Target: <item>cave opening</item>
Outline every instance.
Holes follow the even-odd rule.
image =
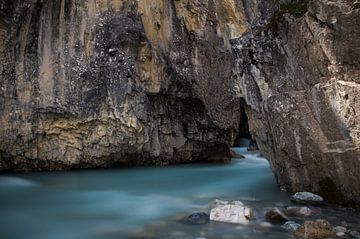
[[[249,124],[249,120],[246,111],[246,107],[248,107],[244,99],[240,99],[240,120],[238,133],[233,143],[233,147],[246,147],[251,151],[258,150],[258,148],[256,142],[252,136],[250,130]]]

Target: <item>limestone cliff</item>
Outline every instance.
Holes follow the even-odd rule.
[[[360,98],[360,27],[359,1],[349,0],[250,0],[77,0],[2,0],[0,7],[0,170],[59,170],[71,168],[108,167],[119,165],[167,164],[200,161],[227,161],[229,147],[233,142],[243,121],[241,116],[245,106],[251,132],[263,153],[269,160],[280,185],[288,191],[306,190],[316,192],[334,201],[349,203],[359,202],[360,194]]]
[[[0,100],[0,170],[58,170],[70,168],[107,167],[122,164],[128,165],[163,164],[199,161],[228,161],[229,146],[236,135],[240,114],[239,100],[232,91],[233,85],[231,78],[234,62],[230,42],[231,38],[240,37],[255,14],[255,5],[234,0],[216,1],[122,0],[65,0],[49,1],[20,0],[1,1],[0,20],[1,83]]]

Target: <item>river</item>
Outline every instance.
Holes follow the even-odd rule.
[[[268,162],[257,153],[247,152],[245,148],[237,148],[236,151],[245,155],[246,159],[234,159],[230,164],[197,164],[162,167],[138,168],[125,168],[106,170],[84,170],[65,172],[50,172],[23,174],[0,174],[0,239],[85,239],[162,238],[186,239],[197,238],[292,238],[291,233],[284,232],[279,226],[264,224],[264,213],[269,207],[290,205],[289,195],[279,190],[271,171]],[[202,211],[209,213],[210,205],[215,199],[230,200],[239,200],[254,210],[255,220],[247,226],[211,222],[205,225],[197,226],[183,224],[180,220],[193,212]],[[354,217],[355,223],[358,214],[346,211],[345,215],[340,209],[332,209],[331,215],[338,213],[339,217],[332,220],[339,221]]]

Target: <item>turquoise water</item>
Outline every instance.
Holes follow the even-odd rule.
[[[234,160],[229,164],[204,164],[186,165],[157,168],[141,168],[102,170],[94,170],[48,173],[14,174],[0,176],[0,239],[61,239],[68,238],[91,239],[134,238],[190,238],[203,237],[210,238],[245,238],[250,235],[260,238],[281,238],[289,238],[290,235],[273,228],[270,236],[268,228],[264,228],[258,225],[263,219],[263,214],[267,208],[276,205],[289,205],[289,195],[280,191],[269,168],[268,162],[256,153],[248,153],[243,147],[236,150],[242,153],[247,157],[243,160]],[[254,209],[256,218],[252,225],[247,228],[236,225],[212,223],[202,226],[193,226],[183,225],[178,219],[195,211],[202,211],[209,212],[209,204],[215,199],[240,200]]]

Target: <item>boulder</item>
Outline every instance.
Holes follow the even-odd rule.
[[[275,223],[283,223],[289,220],[286,215],[277,208],[273,208],[268,211],[267,211],[265,216],[268,221]]]
[[[309,205],[320,205],[324,204],[324,200],[321,196],[308,192],[298,192],[291,197],[291,201],[292,201],[295,203]]]
[[[211,210],[210,216],[210,220],[214,221],[230,223],[244,224],[248,224],[250,221],[252,217],[252,212],[250,208],[244,206],[241,202],[237,201],[225,204],[227,203],[223,201],[220,201],[221,203],[218,201],[215,201],[215,206],[217,203],[217,206]]]
[[[293,221],[288,221],[281,226],[281,227],[286,230],[289,231],[296,231],[300,226],[301,225]]]
[[[331,237],[335,237],[336,235],[334,231],[332,229],[331,225],[328,221],[319,219],[320,220],[314,221],[307,221],[302,224],[294,233],[296,236],[301,238],[308,239],[319,239]]]
[[[309,217],[313,215],[314,214],[312,210],[308,207],[305,206],[301,207],[293,206],[291,206],[286,208],[286,214],[291,216],[302,217]]]

